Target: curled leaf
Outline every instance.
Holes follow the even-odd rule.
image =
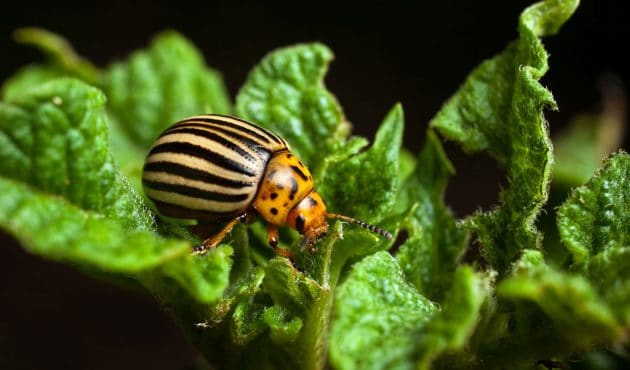
[[[319,154],[325,151],[331,145],[343,139],[348,134],[349,126],[336,99],[325,87],[323,82],[324,76],[333,57],[332,52],[323,44],[303,44],[276,50],[267,55],[250,73],[245,83],[239,91],[236,102],[236,111],[239,116],[266,127],[287,140],[298,155],[314,169],[317,163],[321,159]]]
[[[176,32],[164,32],[156,37],[147,49],[135,52],[125,61],[115,63],[106,69],[99,83],[109,98],[109,107],[120,123],[121,127],[132,137],[138,146],[146,150],[164,129],[174,123],[189,116],[207,113],[228,114],[231,110],[229,100],[220,73],[206,66],[201,54],[192,44]]]
[[[359,154],[328,164],[322,178],[318,179],[319,189],[326,199],[328,208],[338,213],[344,213],[369,222],[377,222],[387,213],[394,203],[399,184],[398,178],[399,160],[399,155],[404,123],[403,111],[401,105],[396,105],[387,115],[377,133],[373,145],[367,150]]]
[[[454,169],[447,157],[438,138],[432,131],[428,131],[427,138],[416,163],[415,169],[402,186],[398,201],[404,209],[405,215],[399,226],[407,232],[407,239],[400,247],[396,257],[408,280],[425,296],[439,302],[452,284],[453,275],[457,267],[458,259],[463,252],[468,238],[466,232],[457,225],[454,216],[444,203],[444,196],[448,178],[454,173]]]
[[[540,245],[541,236],[534,226],[534,222],[542,206],[548,198],[548,189],[553,158],[547,127],[542,110],[547,107],[555,108],[555,102],[550,92],[537,81],[548,71],[547,54],[539,38],[555,33],[576,9],[579,0],[547,0],[532,5],[521,14],[519,25],[519,39],[513,42],[502,52],[493,58],[485,61],[474,70],[457,92],[444,106],[430,124],[447,138],[456,141],[466,150],[471,152],[486,151],[506,169],[510,186],[501,193],[501,205],[489,212],[479,212],[467,219],[466,226],[475,232],[483,248],[483,254],[497,270],[503,273],[520,250]]]

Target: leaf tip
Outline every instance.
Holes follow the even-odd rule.
[[[530,6],[523,11],[519,19],[519,28],[528,30],[538,37],[547,36],[556,34],[576,10],[580,2],[579,0],[548,0],[541,1]]]

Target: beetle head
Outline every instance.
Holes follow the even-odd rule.
[[[317,192],[312,191],[297,204],[288,214],[286,220],[287,224],[305,236],[308,241],[316,241],[328,232],[328,224],[326,219],[327,215],[327,210],[324,202],[321,196]]]

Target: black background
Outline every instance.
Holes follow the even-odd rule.
[[[369,5],[316,2],[292,3],[206,2],[202,5],[180,1],[173,5],[166,2],[136,1],[131,5],[117,1],[70,4],[49,1],[45,6],[24,1],[0,12],[0,79],[4,80],[23,65],[41,60],[40,54],[32,49],[14,44],[11,39],[11,31],[22,26],[44,27],[66,36],[83,56],[102,66],[146,45],[156,32],[168,28],[178,29],[201,49],[209,65],[223,72],[230,94],[234,96],[249,70],[265,54],[274,48],[302,41],[323,41],[335,52],[336,58],[326,79],[327,86],[335,93],[358,134],[372,137],[377,126],[395,102],[402,102],[406,117],[405,146],[415,152],[420,148],[427,123],[473,67],[499,51],[515,37],[518,14],[530,1],[484,1],[376,2]],[[9,237],[0,237],[0,368],[28,369],[123,368],[182,369],[194,363],[196,354],[169,319],[147,295],[131,292],[90,279],[69,266],[48,262],[26,254]],[[625,84],[629,79],[627,13],[618,7],[624,2],[602,1],[585,1],[559,34],[543,40],[550,54],[550,70],[542,81],[554,94],[561,111],[546,114],[553,134],[577,113],[598,110],[599,104],[598,79],[605,73],[613,73]],[[448,187],[447,201],[460,217],[495,203],[503,176],[492,160],[482,155],[464,156],[454,145],[448,144],[447,149],[458,171]]]

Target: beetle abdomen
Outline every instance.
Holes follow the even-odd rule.
[[[267,164],[272,155],[279,150],[287,150],[288,146],[284,140],[264,129],[236,118],[213,115],[203,115],[189,118],[170,127],[156,141],[145,161],[142,180],[146,195],[156,204],[161,214],[172,217],[195,219],[206,222],[214,219],[231,217],[249,207],[256,195],[259,185]]]

